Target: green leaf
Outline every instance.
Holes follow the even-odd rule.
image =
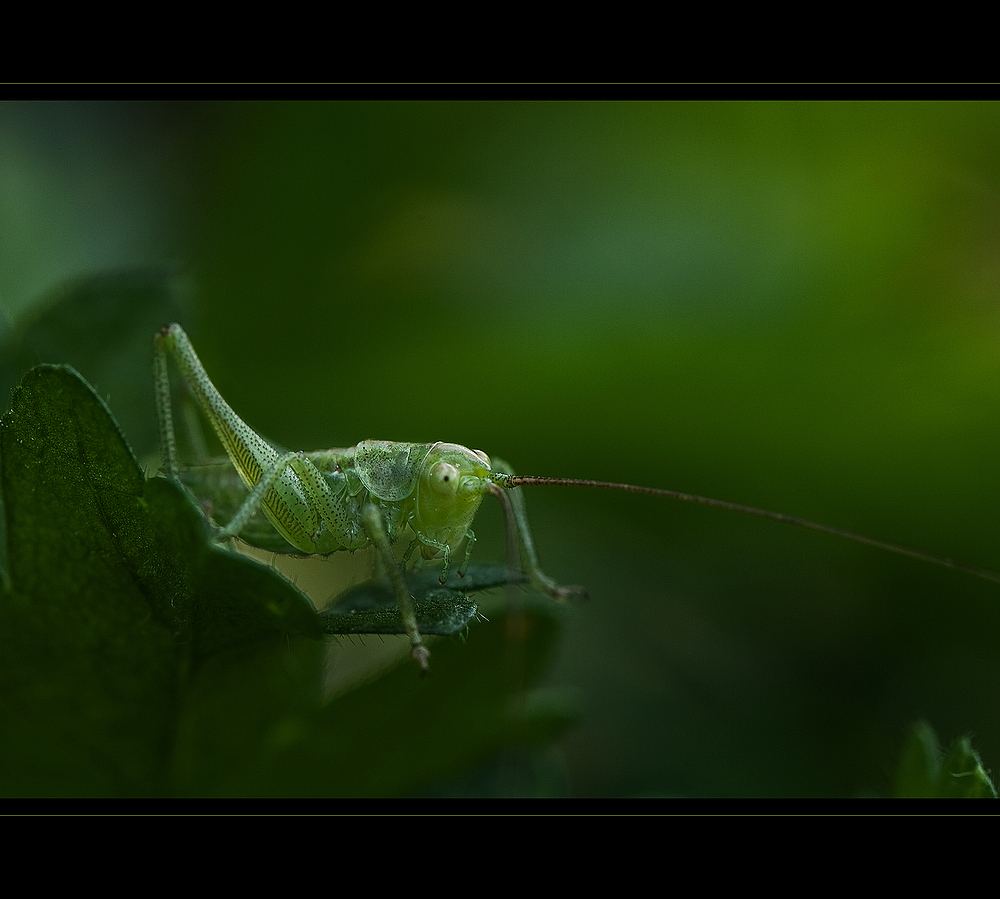
[[[959,738],[946,754],[942,752],[936,734],[928,724],[922,722],[915,725],[905,745],[896,776],[894,795],[901,798],[997,798],[997,791],[967,736]]]
[[[437,570],[425,569],[408,572],[406,576],[407,587],[414,598],[414,610],[421,634],[446,636],[463,631],[475,617],[478,606],[471,593],[507,585],[512,582],[510,569],[502,565],[471,566],[463,578],[452,572],[444,586],[440,582]],[[343,635],[356,634],[406,634],[391,586],[387,581],[374,580],[356,586],[342,593],[320,616],[326,633]],[[524,574],[517,572],[512,581],[520,584],[525,580]]]
[[[86,377],[100,395],[111,399],[118,411],[121,429],[141,458],[158,450],[157,424],[150,393],[151,335],[165,322],[191,319],[187,311],[189,290],[179,274],[167,268],[137,267],[104,271],[75,278],[52,289],[34,301],[31,312],[19,318],[10,329],[0,319],[0,392],[5,402],[25,371],[40,363],[69,363]],[[4,521],[0,496],[0,567],[6,570]]]
[[[309,600],[274,570],[219,546],[201,511],[182,488],[161,478],[145,481],[134,457],[102,400],[76,372],[66,366],[41,366],[26,374],[0,424],[0,484],[5,500],[10,578],[0,596],[0,627],[6,639],[0,661],[0,795],[395,795],[415,793],[512,745],[537,745],[568,726],[568,706],[515,701],[541,674],[559,629],[552,602],[519,613],[523,639],[512,645],[502,613],[489,623],[476,619],[475,606],[451,581],[442,588],[429,569],[410,578],[420,603],[450,633],[472,626],[470,643],[433,641],[432,675],[421,679],[406,655],[363,683],[344,685],[332,700],[325,695],[328,620],[322,621]],[[506,568],[488,566],[471,570],[462,588],[479,590],[507,582]],[[372,619],[394,615],[376,604],[382,586],[374,581],[353,591],[354,608],[367,602]]]
[[[0,426],[0,479],[5,499],[11,587],[0,609],[5,647],[0,666],[0,715],[6,736],[0,748],[0,792],[7,794],[59,795],[137,795],[164,791],[171,721],[161,710],[176,707],[178,671],[174,633],[178,624],[153,614],[147,598],[179,575],[157,551],[155,534],[146,517],[142,477],[129,450],[100,401],[70,368],[42,367],[27,374]],[[152,602],[161,612],[170,605],[162,594]],[[143,559],[143,570],[135,570],[128,559]]]
[[[941,792],[945,795],[957,798],[997,798],[996,788],[983,766],[979,754],[973,749],[969,738],[963,736],[957,740],[953,746],[946,754],[941,765]]]

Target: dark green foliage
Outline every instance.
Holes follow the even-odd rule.
[[[146,480],[107,408],[75,371],[65,366],[40,366],[25,376],[0,427],[0,482],[6,502],[9,576],[0,605],[4,649],[0,656],[0,794],[37,796],[236,795],[401,795],[422,790],[514,743],[547,740],[568,721],[563,706],[517,710],[516,690],[538,678],[556,632],[551,608],[525,610],[528,638],[518,648],[519,679],[496,677],[511,658],[501,621],[475,626],[471,643],[434,643],[431,678],[422,679],[408,660],[327,702],[323,695],[325,633],[338,632],[333,615],[318,616],[310,601],[276,572],[216,544],[202,512],[180,488],[161,478]],[[463,632],[475,616],[476,604],[461,591],[440,588],[435,577],[421,603],[431,617],[421,623],[429,633]],[[354,590],[353,633],[398,632],[374,582]],[[503,568],[471,572],[471,590],[504,582]]]
[[[395,103],[51,104],[7,104],[0,119],[0,162],[17,184],[0,209],[0,414],[24,373],[41,362],[72,364],[110,407],[148,476],[159,467],[150,367],[151,335],[168,320],[183,323],[222,394],[256,431],[293,450],[351,446],[364,438],[457,442],[506,459],[522,474],[591,477],[682,490],[789,513],[999,572],[1000,418],[996,244],[1000,157],[1000,105],[985,103]],[[578,796],[887,796],[910,722],[929,720],[945,745],[970,732],[988,770],[1000,757],[1000,593],[995,585],[847,542],[693,507],[618,494],[540,488],[523,491],[544,569],[560,582],[586,585],[591,601],[572,610],[547,678],[578,693],[584,713],[558,747],[565,780]],[[15,735],[41,726],[21,718],[28,684],[39,684],[38,716],[56,710],[61,689],[74,718],[48,740],[71,769],[82,743],[62,740],[95,714],[101,649],[55,628],[83,603],[83,536],[58,535],[63,585],[36,608],[17,634],[4,633],[18,690],[0,694],[3,764]],[[456,704],[456,733],[413,725],[410,715],[431,689],[451,713],[449,659],[492,666],[493,688],[510,679],[491,649],[503,626],[488,597],[473,595],[489,622],[473,617],[465,643],[435,638],[430,678],[373,679],[374,707],[343,724],[344,744],[356,757],[323,762],[346,783],[388,746],[423,765],[421,747],[461,746],[478,725]],[[202,679],[231,660],[236,704],[222,715],[217,749],[210,705],[183,732],[189,783],[241,778],[239,723],[280,720],[265,701],[264,671],[237,659],[261,641],[218,652],[179,674],[175,695],[226,697]],[[405,643],[402,638],[336,638],[325,663],[345,703],[368,701],[344,671]],[[473,563],[505,559],[501,515],[487,502],[477,518]],[[339,554],[301,566],[349,569],[336,588],[307,587],[317,603],[370,573],[366,558]],[[461,778],[463,792],[489,792],[493,770],[485,765]],[[132,267],[151,261],[179,262],[180,283]],[[278,633],[273,640],[309,653],[323,644]],[[185,461],[220,452],[210,446],[180,445]],[[175,406],[178,437],[189,438],[182,393]],[[461,792],[451,775],[420,792]],[[183,304],[170,284],[196,288]],[[164,737],[176,758],[179,736]]]

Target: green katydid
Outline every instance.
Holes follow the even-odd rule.
[[[417,444],[367,440],[351,448],[292,453],[278,450],[240,419],[211,383],[182,327],[169,323],[154,337],[155,384],[165,472],[170,478],[180,478],[166,360],[172,356],[202,412],[206,415],[249,493],[220,534],[220,540],[241,535],[255,513],[261,508],[276,532],[296,551],[306,554],[326,554],[373,545],[391,581],[414,661],[426,672],[430,654],[420,633],[409,592],[391,546],[408,529],[414,537],[402,560],[404,566],[416,548],[424,559],[442,558],[440,581],[444,583],[462,542],[467,545],[457,573],[464,574],[475,538],[470,526],[486,492],[499,498],[506,522],[509,548],[519,539],[521,562],[527,579],[536,589],[558,600],[586,594],[581,586],[560,586],[540,569],[519,486],[533,485],[579,486],[630,492],[707,505],[838,536],[998,582],[998,574],[797,517],[672,490],[585,479],[515,475],[506,464],[479,451],[450,443]]]

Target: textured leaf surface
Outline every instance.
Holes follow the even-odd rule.
[[[529,636],[516,650],[521,677],[505,682],[495,675],[510,653],[501,620],[476,629],[476,651],[459,642],[433,644],[433,676],[422,680],[407,660],[328,702],[323,695],[326,647],[320,638],[331,631],[306,597],[272,569],[218,546],[202,513],[180,487],[160,478],[147,481],[104,404],[74,370],[63,366],[41,366],[26,375],[0,425],[0,483],[5,498],[9,575],[0,604],[5,649],[0,658],[0,793],[7,795],[358,795],[406,793],[528,735],[547,735],[566,724],[565,710],[512,711],[511,697],[537,675],[555,636],[555,619],[538,609],[522,615]],[[435,580],[424,604],[444,630],[463,630],[475,616],[475,603]],[[385,621],[392,613],[379,607],[379,586],[362,584],[353,597],[355,614]],[[469,590],[505,582],[504,567],[470,572]],[[412,740],[433,749],[433,759],[415,762]]]

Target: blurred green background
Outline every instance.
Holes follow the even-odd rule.
[[[1000,443],[1000,106],[976,103],[331,102],[327,103],[0,104],[0,329],[29,345],[29,358],[4,359],[4,390],[34,361],[73,362],[107,400],[140,456],[155,452],[148,346],[163,307],[138,290],[135,328],[118,346],[119,321],[78,323],[76,347],[31,346],[31,328],[53,309],[67,281],[123,270],[169,271],[181,297],[181,319],[219,390],[253,427],[290,448],[346,446],[365,438],[458,442],[507,459],[520,473],[600,478],[672,488],[798,515],[998,571],[996,456]],[[558,581],[587,585],[592,599],[572,610],[549,682],[576,692],[581,721],[559,746],[573,795],[793,796],[886,793],[907,726],[923,717],[948,741],[969,732],[986,765],[999,765],[1000,586],[851,543],[726,513],[636,496],[537,486],[526,497],[543,565]],[[487,504],[477,520],[478,560],[502,558],[500,515]],[[88,359],[114,346],[121,373]]]

